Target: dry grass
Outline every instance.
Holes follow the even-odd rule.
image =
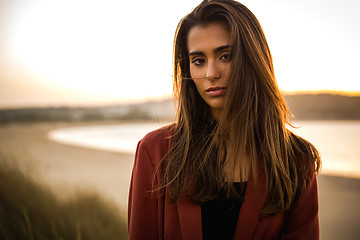
[[[127,239],[127,233],[126,222],[121,216],[118,211],[114,211],[114,206],[110,203],[104,200],[94,193],[79,193],[67,200],[59,200],[54,193],[51,192],[48,187],[40,183],[30,176],[17,168],[8,164],[5,164],[6,160],[1,157],[0,166],[0,239],[27,239],[31,240],[36,239],[74,239],[78,240],[87,239],[105,239],[109,240],[114,239]]]

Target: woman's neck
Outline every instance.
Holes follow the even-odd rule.
[[[231,158],[233,159],[227,159],[223,169],[225,176],[228,180],[230,182],[247,182],[251,165],[251,159],[247,156],[248,155],[243,153],[239,150],[235,156],[229,156],[229,153],[232,152],[229,148],[230,140],[228,139],[224,150],[223,151],[226,149],[227,153],[226,155]],[[223,113],[223,109],[219,108],[211,108],[211,112],[213,117],[218,123],[221,119]],[[225,131],[230,130],[223,126],[223,130]],[[225,154],[225,152],[223,152],[219,154]]]
[[[214,119],[218,122],[219,122],[223,111],[221,110],[223,109],[211,108],[211,113]]]
[[[250,160],[247,159],[249,158],[241,158],[238,156],[236,156],[236,160],[234,164],[232,161],[230,161],[224,165],[224,173],[229,182],[247,182],[248,180],[251,164]]]

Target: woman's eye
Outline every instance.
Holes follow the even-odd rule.
[[[225,61],[230,61],[231,60],[231,56],[230,53],[226,53],[222,55],[221,54],[220,60]]]
[[[196,58],[192,60],[192,63],[196,65],[201,65],[205,63],[205,60],[200,58]]]

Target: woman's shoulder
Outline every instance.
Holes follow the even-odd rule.
[[[175,122],[170,124],[166,125],[152,131],[148,133],[139,141],[139,146],[144,147],[148,150],[153,150],[154,148],[161,147],[169,146],[173,135],[175,131],[175,126],[176,126]]]
[[[321,160],[318,151],[314,145],[305,139],[293,133],[292,134],[292,148],[294,155],[294,160],[297,167],[298,174],[302,175],[306,178],[312,177],[312,176],[314,172],[318,172],[321,165]]]

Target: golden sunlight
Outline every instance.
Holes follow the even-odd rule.
[[[7,106],[60,104],[64,105],[124,102],[139,99],[161,98],[171,95],[172,87],[172,58],[171,54],[173,37],[177,23],[183,15],[190,11],[199,1],[141,1],[143,11],[136,7],[140,2],[96,1],[48,1],[1,3],[7,14],[1,16],[0,41],[0,50],[4,53],[0,58],[0,93],[1,107]],[[360,77],[357,70],[359,51],[360,33],[353,31],[360,20],[358,14],[359,7],[353,4],[318,2],[309,8],[299,4],[282,1],[275,4],[259,1],[241,1],[252,10],[262,24],[273,54],[275,70],[280,88],[285,91],[340,91],[354,93],[360,92]],[[333,18],[333,12],[341,9],[341,17]]]

